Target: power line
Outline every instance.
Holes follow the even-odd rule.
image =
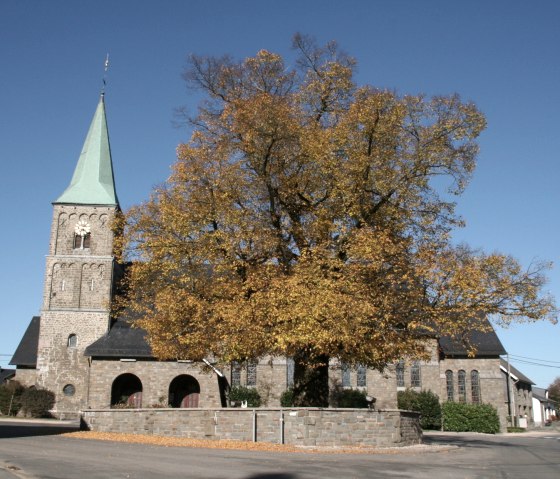
[[[513,358],[519,358],[529,360],[537,361],[545,363],[549,363],[560,364],[560,361],[554,361],[541,359],[526,357],[512,354],[508,355]]]
[[[538,366],[551,368],[560,369],[560,366],[557,366],[544,364],[528,361],[512,358],[510,358],[510,361],[514,362],[518,362],[520,363],[534,365]]]

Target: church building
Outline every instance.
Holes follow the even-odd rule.
[[[53,414],[60,417],[76,415],[87,408],[134,407],[185,407],[216,408],[228,406],[225,393],[231,384],[257,388],[266,406],[280,407],[280,395],[293,384],[293,362],[288,358],[266,357],[252,363],[219,369],[209,360],[202,364],[188,360],[158,361],[153,356],[142,329],[132,327],[125,317],[111,319],[110,307],[116,284],[124,271],[114,255],[114,232],[111,227],[113,219],[120,209],[115,184],[104,99],[101,95],[70,184],[54,203],[42,305],[40,316],[33,317],[10,363],[16,366],[16,380],[27,386],[35,386],[53,391],[57,397]],[[448,338],[432,338],[431,359],[425,362],[399,362],[381,372],[360,367],[353,369],[334,363],[328,372],[331,387],[360,389],[376,399],[376,408],[394,410],[397,406],[397,391],[407,388],[433,390],[441,400],[490,403],[497,408],[504,427],[508,410],[508,395],[500,365],[500,356],[506,352],[492,329],[488,332],[471,332],[470,343],[477,346],[477,357],[469,358],[465,346]]]

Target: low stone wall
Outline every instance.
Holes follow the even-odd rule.
[[[396,410],[338,409],[302,408],[294,409],[267,408],[251,409],[224,408],[220,409],[157,409],[107,409],[87,410],[82,413],[83,426],[93,431],[144,434],[205,439],[221,439],[263,442],[307,446],[355,446],[376,447],[405,446],[421,443],[422,433],[419,423],[419,415],[413,412]]]

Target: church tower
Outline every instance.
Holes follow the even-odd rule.
[[[105,95],[101,95],[70,184],[58,199],[53,203],[54,211],[51,229],[49,252],[46,261],[46,269],[37,358],[37,385],[55,392],[56,398],[55,410],[59,413],[79,411],[87,405],[89,365],[88,360],[84,355],[85,348],[107,332],[110,324],[110,307],[114,277],[117,266],[113,251],[113,233],[111,224],[119,208],[115,187],[104,100]]]

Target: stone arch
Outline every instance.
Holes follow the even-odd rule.
[[[192,376],[183,374],[176,377],[171,381],[169,388],[169,406],[175,408],[197,408],[198,406],[200,391],[200,386],[198,381]]]
[[[111,407],[118,406],[127,406],[136,408],[140,408],[142,404],[142,394],[143,388],[141,380],[136,375],[129,373],[124,373],[115,378],[112,384],[111,391]]]

